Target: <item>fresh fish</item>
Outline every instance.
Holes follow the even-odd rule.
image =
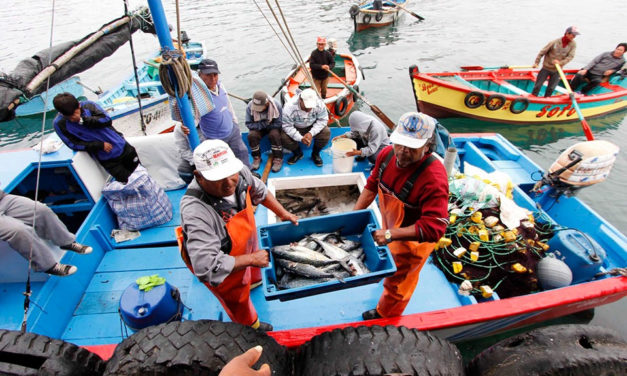
[[[363,260],[365,257],[365,253],[363,249],[363,248],[360,247],[349,251],[349,254],[354,258]]]
[[[276,261],[279,265],[287,271],[308,278],[335,278],[336,276],[334,273],[326,272],[312,265],[301,263],[291,261],[278,258],[277,257]]]
[[[323,253],[330,258],[337,261],[352,275],[356,275],[360,271],[354,266],[356,261],[357,260],[344,250],[328,242],[314,238],[311,238],[323,249]],[[349,260],[351,262],[349,265]]]
[[[281,246],[272,248],[271,251],[277,258],[285,259],[291,261],[308,264],[316,266],[321,266],[331,264],[336,262],[323,254],[302,246],[294,245],[290,245],[289,247]]]
[[[329,281],[334,280],[333,278],[329,278],[311,279],[298,276],[288,273],[287,273],[278,281],[277,286],[281,289],[289,289],[309,286],[315,284],[321,283]]]
[[[356,258],[350,258],[347,262],[348,266],[355,272],[350,274],[355,275],[361,275],[366,274],[370,272],[368,268],[366,266],[360,259]]]

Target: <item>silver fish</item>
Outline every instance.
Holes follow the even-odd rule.
[[[337,261],[352,275],[356,275],[360,271],[354,266],[357,260],[350,254],[344,250],[328,242],[314,238],[311,238],[322,248],[325,255],[332,259]],[[352,265],[349,264],[349,260]]]
[[[322,254],[305,247],[296,245],[290,245],[289,247],[281,246],[272,248],[271,251],[276,257],[296,262],[310,264],[310,265],[319,266],[331,264],[337,262]]]
[[[334,278],[336,277],[334,273],[326,272],[317,268],[312,265],[301,263],[291,261],[278,258],[274,260],[285,270],[303,277],[310,278]]]

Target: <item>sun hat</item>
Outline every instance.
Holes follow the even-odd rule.
[[[268,95],[263,91],[256,91],[253,96],[251,103],[251,108],[253,111],[260,112],[264,111],[267,108],[265,107],[268,102]]]
[[[199,145],[194,151],[193,158],[196,170],[200,172],[205,179],[212,181],[218,181],[230,176],[240,171],[243,166],[243,162],[236,157],[228,145],[223,140],[206,140]]]
[[[307,109],[311,109],[315,107],[318,99],[316,92],[313,89],[309,88],[304,90],[300,93],[300,99],[302,99],[304,105]]]
[[[425,114],[414,112],[409,112],[402,115],[399,120],[395,129],[390,137],[391,143],[402,145],[410,148],[417,149],[423,147],[432,136],[436,126],[436,120],[433,118]]]
[[[217,62],[211,59],[203,59],[200,63],[198,67],[199,72],[205,74],[210,74],[215,73],[220,74],[220,72],[218,68]]]

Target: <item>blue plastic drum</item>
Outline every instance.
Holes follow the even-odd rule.
[[[559,251],[562,258],[572,271],[573,277],[573,283],[578,283],[592,280],[596,274],[600,272],[606,258],[606,252],[594,239],[582,232],[572,229],[567,229],[559,231],[552,237],[548,243],[551,252]]]
[[[135,331],[150,326],[176,320],[181,321],[183,306],[178,289],[166,282],[162,285],[157,286],[148,291],[141,291],[136,283],[133,283],[124,290],[120,299],[119,310],[121,316],[126,325],[131,329]]]

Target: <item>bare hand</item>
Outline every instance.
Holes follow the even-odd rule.
[[[613,74],[614,72],[614,70],[608,70],[604,72],[603,76],[609,76]]]
[[[361,150],[353,149],[353,150],[346,153],[347,158],[348,157],[357,156],[363,155],[362,154]]]
[[[258,250],[248,255],[250,256],[249,261],[249,265],[247,266],[260,267],[264,267],[268,266],[269,262],[269,256],[267,251],[263,250]]]
[[[536,68],[538,67],[538,64],[532,64],[534,65],[531,67]]]
[[[310,146],[311,143],[313,138],[312,134],[308,132],[308,133],[305,134],[302,139],[303,144],[307,145],[305,146]]]
[[[553,61],[554,66],[555,65],[559,64],[559,60],[555,59]]]
[[[107,153],[111,152],[111,151],[113,148],[112,144],[108,143],[109,142],[104,142],[103,150]]]
[[[190,131],[189,128],[184,125],[182,125],[181,128],[182,132],[186,135],[189,135]]]
[[[578,70],[577,74],[582,75],[582,76],[586,74],[587,72],[587,70],[583,69],[579,71]]]
[[[289,221],[293,223],[294,225],[298,225],[298,216],[288,212],[287,216],[281,217],[281,220],[285,221]]]
[[[386,245],[387,243],[386,239],[385,238],[385,230],[381,229],[377,230],[375,230],[372,234],[373,238],[378,245]]]
[[[322,67],[321,65],[322,69],[327,70],[329,70],[329,66],[327,65],[322,65]]]
[[[252,367],[259,359],[262,353],[262,346],[256,346],[250,349],[246,352],[232,359],[225,366],[219,374],[219,376],[271,376],[271,370],[268,364],[263,364],[258,370],[254,370]]]

